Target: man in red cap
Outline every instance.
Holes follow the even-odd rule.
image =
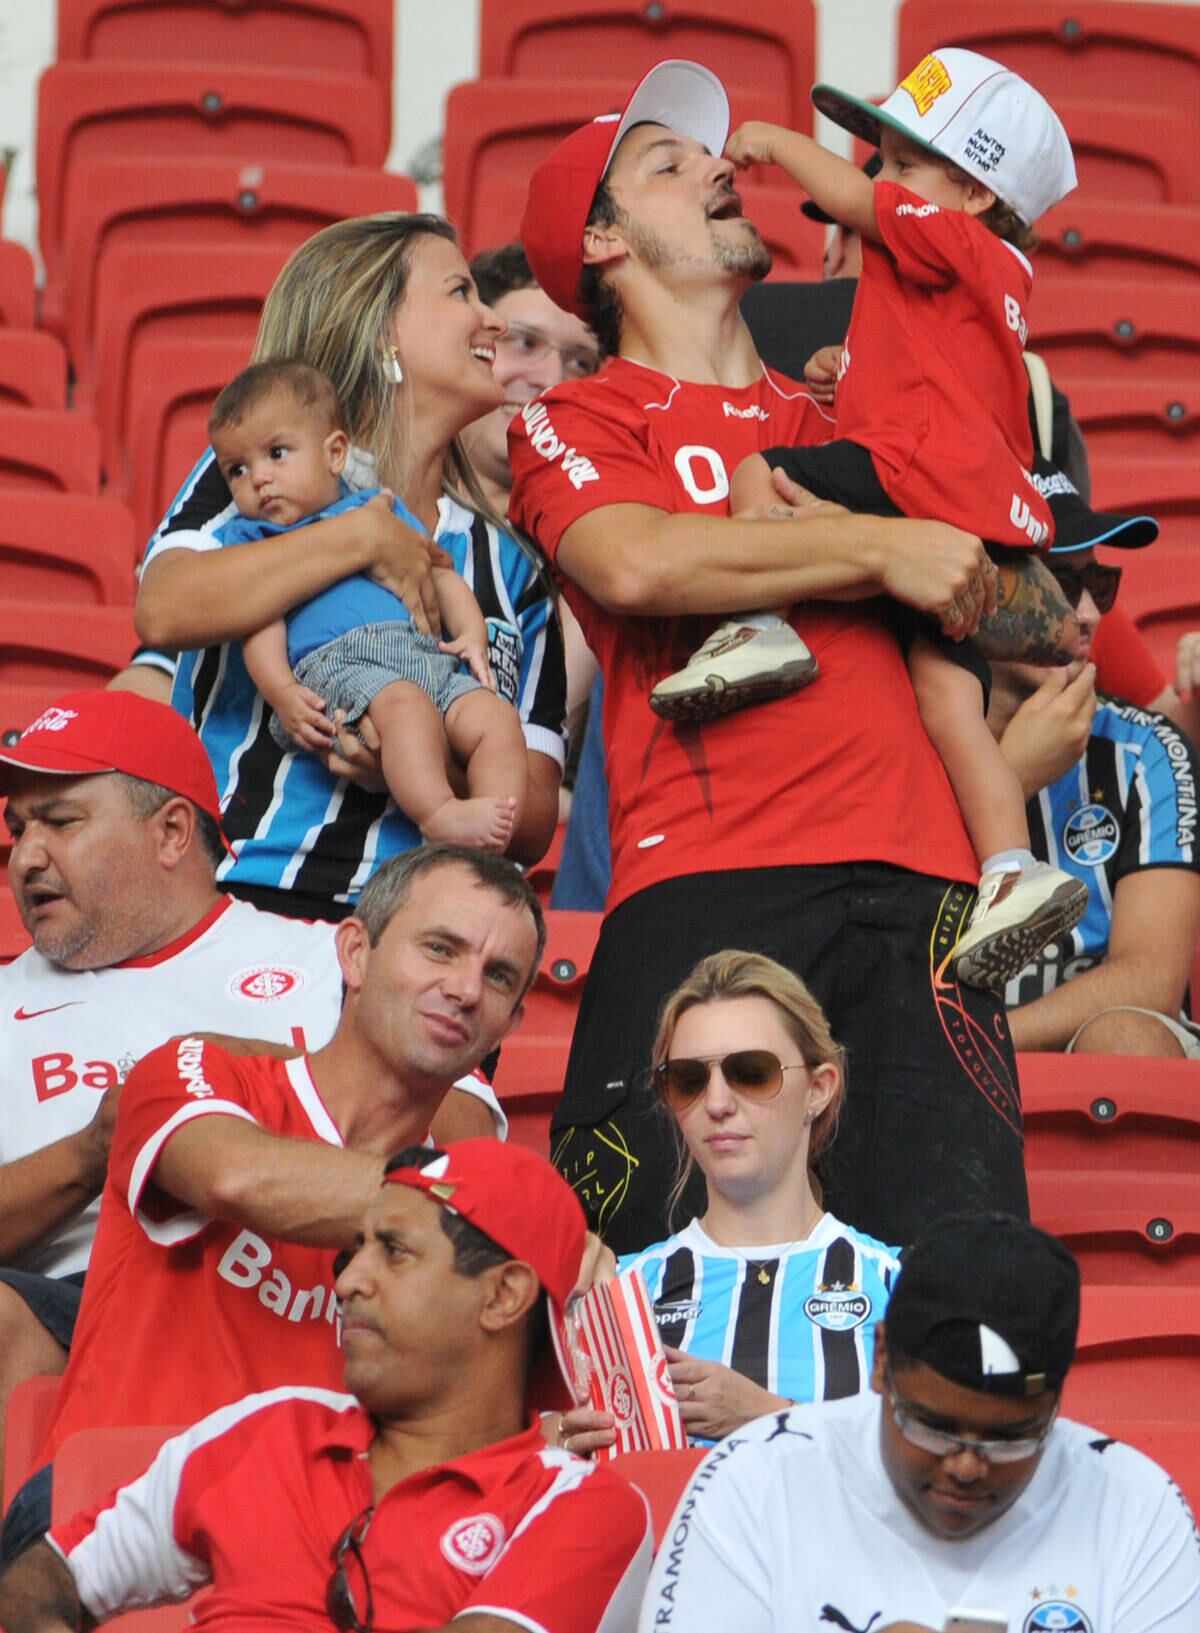
[[[827,440],[833,427],[802,387],[764,368],[738,310],[742,293],[769,270],[770,256],[742,209],[727,159],[728,102],[716,77],[695,63],[663,62],[647,76],[621,113],[572,134],[533,175],[521,236],[538,281],[555,302],[587,319],[611,360],[596,378],[559,386],[516,416],[510,435],[513,519],[548,552],[603,673],[614,873],[607,918],[589,973],[555,1132],[560,1163],[610,1243],[622,1252],[661,1237],[674,1160],[667,1138],[638,1096],[660,1002],[704,953],[732,945],[759,949],[804,973],[852,1060],[851,1093],[826,1177],[826,1195],[838,1213],[885,1240],[906,1242],[924,1220],[953,1205],[1026,1210],[1015,1065],[1000,1006],[992,995],[960,989],[944,966],[971,900],[975,861],[943,771],[923,730],[894,629],[878,597],[890,596],[969,633],[992,607],[991,575],[979,540],[938,523],[848,515],[836,507],[781,503],[774,521],[729,517],[730,475],[742,458],[765,447]],[[698,648],[728,610],[782,605],[821,668],[817,685],[737,715],[702,723],[661,720],[648,706],[653,687]]]
[[[618,1474],[546,1446],[533,1408],[572,1400],[554,1365],[554,1345],[583,1252],[585,1223],[579,1204],[544,1159],[519,1148],[468,1140],[445,1152],[413,1147],[393,1158],[338,1278],[347,1391],[284,1388],[240,1400],[166,1443],[144,1476],[55,1529],[0,1578],[0,1620],[9,1633],[109,1616],[136,1605],[180,1600],[211,1582],[199,1619],[215,1633],[284,1624],[293,1627],[506,1633],[514,1627],[557,1633],[633,1630],[653,1548],[644,1501]]]

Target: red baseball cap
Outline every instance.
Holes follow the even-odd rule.
[[[569,1409],[587,1394],[577,1383],[578,1368],[572,1365],[566,1314],[567,1305],[579,1277],[586,1235],[584,1212],[573,1191],[546,1159],[523,1147],[486,1137],[458,1141],[420,1166],[398,1167],[386,1175],[384,1182],[411,1186],[474,1225],[513,1257],[531,1265],[547,1295],[557,1371],[535,1369],[530,1391],[534,1404],[547,1409]]]
[[[221,815],[216,780],[207,754],[192,726],[171,707],[131,692],[96,689],[69,693],[41,712],[13,746],[0,746],[0,764],[48,774],[76,777],[116,771],[172,790],[220,823]],[[0,768],[0,790],[5,778]]]
[[[652,68],[635,89],[621,114],[603,114],[567,137],[533,173],[519,235],[532,271],[540,286],[555,304],[586,320],[588,315],[579,302],[578,288],[583,266],[583,234],[596,190],[606,174],[621,140],[635,124],[658,123],[697,141],[715,156],[723,151],[729,128],[729,104],[724,88],[713,73],[696,62],[669,58]]]

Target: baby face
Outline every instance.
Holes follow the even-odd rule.
[[[226,427],[214,436],[213,445],[219,466],[240,513],[253,520],[264,520],[278,526],[290,526],[331,504],[340,496],[340,477],[349,448],[348,437],[340,430],[329,431],[326,422],[285,394],[268,396],[253,406],[236,425]]]

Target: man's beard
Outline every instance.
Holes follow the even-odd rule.
[[[746,277],[756,282],[765,279],[772,269],[772,254],[752,223],[745,222],[749,230],[741,240],[732,242],[717,232],[709,231],[715,262],[723,271],[738,276]]]

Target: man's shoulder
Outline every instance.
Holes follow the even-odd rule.
[[[175,1036],[144,1054],[133,1067],[125,1084],[123,1099],[134,1099],[141,1091],[168,1086],[182,1088],[196,1102],[217,1098],[218,1086],[238,1082],[248,1088],[281,1090],[289,1084],[288,1061],[272,1055],[238,1051],[232,1038],[225,1043],[194,1034]]]
[[[1055,1427],[1053,1445],[1057,1452],[1058,1464],[1050,1467],[1057,1484],[1072,1486],[1072,1501],[1107,1508],[1122,1502],[1148,1520],[1153,1514],[1153,1504],[1167,1500],[1169,1508],[1178,1500],[1192,1520],[1186,1501],[1171,1475],[1155,1460],[1137,1448],[1098,1429],[1073,1420],[1060,1418]]]
[[[1134,746],[1177,745],[1175,752],[1192,760],[1196,759],[1196,749],[1174,723],[1165,715],[1116,696],[1098,694],[1097,708],[1093,719],[1089,742],[1099,739],[1117,743],[1126,743]]]

